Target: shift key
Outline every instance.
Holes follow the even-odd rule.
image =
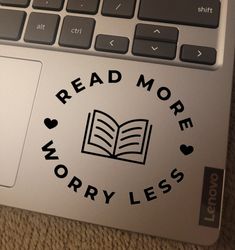
[[[220,0],[159,0],[141,0],[138,18],[144,20],[156,21],[161,22],[172,23],[188,25],[205,27],[212,28],[217,28],[219,24],[220,10]]]

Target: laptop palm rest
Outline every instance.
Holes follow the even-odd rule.
[[[0,57],[0,139],[0,186],[12,187],[15,182],[19,164],[24,144],[25,137],[34,100],[42,64],[39,62],[10,58]]]

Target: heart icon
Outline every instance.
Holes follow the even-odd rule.
[[[185,155],[189,155],[190,154],[194,151],[194,147],[189,145],[188,146],[184,144],[183,143],[180,147],[181,152]]]
[[[53,129],[54,128],[58,125],[58,121],[55,119],[46,118],[44,121],[45,126],[49,129]]]

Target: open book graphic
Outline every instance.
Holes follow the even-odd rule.
[[[149,121],[145,119],[136,119],[127,121],[119,125],[116,120],[106,113],[101,111],[95,110],[92,115],[89,113],[87,121],[86,129],[82,149],[82,153],[84,153],[107,157],[114,159],[127,161],[141,164],[145,164],[150,137],[151,135],[152,125],[149,126]]]

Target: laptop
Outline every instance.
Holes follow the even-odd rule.
[[[90,0],[0,0],[0,136],[0,204],[110,227],[204,245],[213,244],[219,236],[221,223],[231,96],[234,53],[235,4],[233,0]]]

